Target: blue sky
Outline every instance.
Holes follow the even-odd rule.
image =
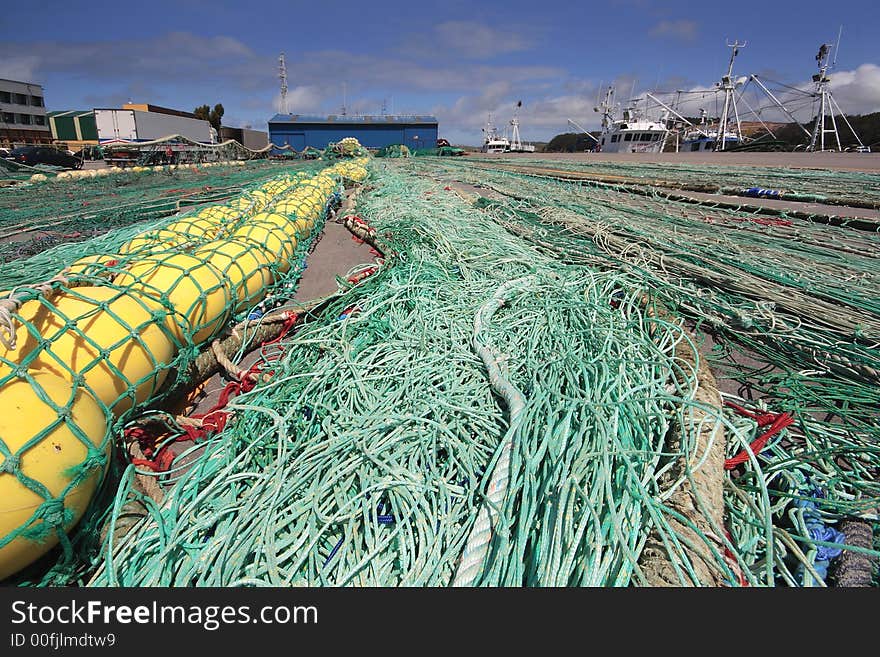
[[[868,0],[704,3],[694,12],[694,2],[637,0],[574,3],[551,0],[524,2],[420,2],[327,0],[323,2],[210,2],[199,0],[71,3],[7,3],[0,15],[0,76],[44,83],[48,109],[112,107],[131,100],[190,110],[198,104],[222,102],[227,110],[223,123],[264,129],[278,102],[277,57],[282,50],[287,54],[290,111],[301,113],[339,113],[344,95],[349,113],[377,114],[384,104],[388,112],[438,115],[441,135],[457,143],[478,143],[489,111],[500,124],[508,120],[518,99],[524,102],[520,115],[523,138],[541,140],[568,129],[569,117],[588,129],[599,125],[593,109],[600,84],[616,83],[622,97],[652,89],[666,90],[706,88],[719,78],[730,56],[724,40],[737,38],[749,42],[736,59],[736,74],[756,73],[793,85],[805,84],[815,70],[815,54],[821,42],[835,42],[840,24],[844,32],[834,77],[835,97],[851,113],[880,111],[880,51],[876,3]]]

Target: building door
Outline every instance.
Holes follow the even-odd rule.
[[[428,148],[434,148],[437,144],[428,143],[427,136],[428,131],[417,128],[405,128],[404,133],[404,143],[409,149],[414,150]]]
[[[305,149],[306,145],[305,134],[304,132],[300,132],[296,133],[290,133],[289,138],[289,145],[294,149],[299,152]]]

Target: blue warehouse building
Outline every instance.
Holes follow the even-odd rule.
[[[323,149],[331,142],[337,142],[347,137],[354,137],[365,147],[374,149],[401,143],[411,149],[434,148],[438,137],[438,120],[432,116],[345,116],[341,115],[319,116],[310,116],[291,114],[277,114],[268,123],[270,142],[279,146],[288,145],[299,152],[308,147]]]

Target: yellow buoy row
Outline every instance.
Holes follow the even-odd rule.
[[[278,177],[229,204],[206,207],[191,216],[177,217],[164,227],[139,234],[120,247],[120,255],[86,256],[69,267],[68,277],[89,275],[89,285],[60,291],[49,300],[39,297],[18,308],[15,348],[0,347],[0,503],[0,581],[28,565],[59,543],[59,532],[67,532],[79,521],[104,473],[109,447],[106,437],[110,420],[153,396],[164,381],[181,344],[200,344],[219,332],[229,317],[260,302],[277,277],[293,267],[298,244],[312,232],[340,178],[365,179],[365,159],[335,165],[310,178],[302,174]]]
[[[52,177],[48,177],[43,174],[33,174],[30,179],[32,183],[52,181],[79,180],[89,178],[98,178],[110,176],[128,175],[152,172],[183,170],[189,169],[194,171],[206,168],[238,166],[246,166],[246,160],[234,160],[233,161],[211,162],[196,164],[162,165],[150,166],[135,166],[127,168],[113,167],[98,169],[63,171]]]

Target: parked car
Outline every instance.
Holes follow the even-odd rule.
[[[32,166],[39,164],[43,164],[75,169],[81,169],[83,165],[82,160],[69,154],[48,146],[32,146],[20,147],[13,149],[11,153],[11,159],[21,164]]]

